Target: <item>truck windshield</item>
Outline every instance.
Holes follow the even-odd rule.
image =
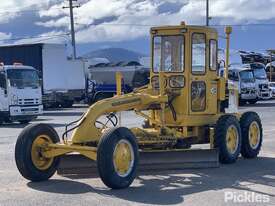
[[[184,68],[184,37],[182,36],[156,36],[155,38],[154,36],[153,65],[153,71],[156,72],[162,71],[167,72],[182,72]]]
[[[256,79],[267,79],[267,75],[265,70],[265,66],[263,64],[257,63],[253,63],[255,64],[251,64],[251,68],[253,69],[254,75]]]
[[[243,71],[241,72],[240,73],[240,79],[245,82],[254,82],[254,76],[252,71]]]
[[[267,79],[267,75],[265,69],[263,68],[261,69],[254,69],[254,74],[256,79]]]
[[[15,69],[8,69],[7,72],[7,77],[12,87],[20,88],[24,88],[28,87],[37,88],[39,87],[39,79],[37,71],[30,69],[17,68]]]

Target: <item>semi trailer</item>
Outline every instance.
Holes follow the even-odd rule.
[[[6,64],[13,64],[13,62],[19,62],[33,67],[37,69],[39,77],[42,81],[43,106],[47,107],[71,107],[75,100],[81,100],[85,94],[85,68],[83,60],[71,60],[67,58],[65,45],[59,44],[44,44],[40,43],[38,44],[28,44],[20,45],[0,46],[0,62],[4,62]]]

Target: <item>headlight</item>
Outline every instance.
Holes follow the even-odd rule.
[[[184,76],[171,76],[169,80],[169,86],[172,88],[183,88],[185,84],[185,81]]]
[[[18,105],[18,96],[17,95],[13,95],[11,99],[11,104],[14,105]]]
[[[153,76],[151,79],[151,84],[154,89],[158,89],[159,87],[159,76]],[[167,86],[167,80],[165,77],[164,84],[164,88],[168,87]]]

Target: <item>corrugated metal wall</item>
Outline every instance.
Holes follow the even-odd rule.
[[[43,44],[34,44],[32,45],[24,45],[6,46],[0,47],[0,62],[2,62],[6,65],[10,65],[14,63],[14,62],[18,62],[28,66],[31,66],[38,70],[42,78],[42,65],[43,67],[42,52]]]

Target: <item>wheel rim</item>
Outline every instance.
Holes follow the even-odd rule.
[[[237,151],[238,147],[239,138],[238,129],[237,130],[236,126],[232,125],[228,128],[226,136],[226,144],[228,151],[232,154],[233,154]]]
[[[125,176],[129,175],[132,170],[134,163],[134,155],[133,148],[131,144],[128,140],[120,140],[117,144],[114,151],[113,156],[113,161],[115,170],[118,175],[122,177],[127,177]]]
[[[252,148],[255,149],[257,148],[260,142],[260,129],[258,123],[255,121],[251,123],[249,127],[249,143]]]
[[[52,165],[53,161],[54,158],[46,158],[42,156],[42,149],[41,151],[42,146],[46,144],[53,143],[50,137],[46,135],[39,135],[34,141],[32,145],[31,155],[32,161],[35,167],[40,170],[46,170]]]

